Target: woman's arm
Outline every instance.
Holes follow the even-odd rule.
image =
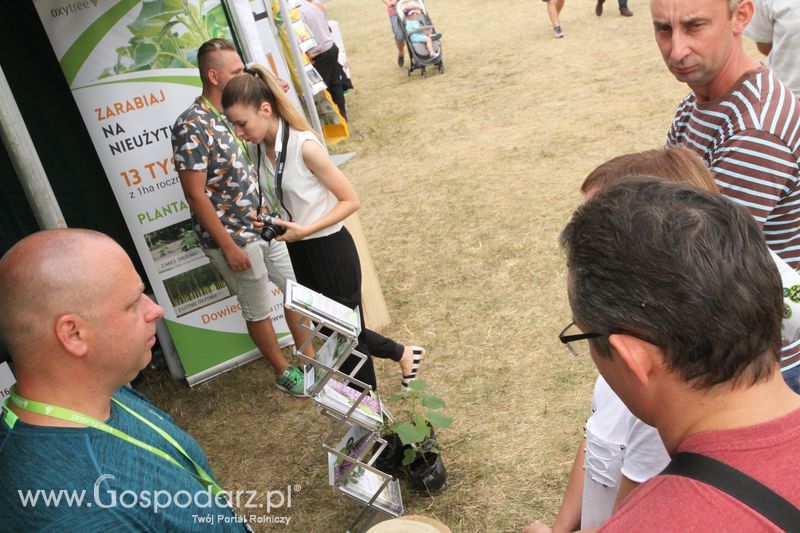
[[[524,529],[522,533],[545,533],[550,532],[555,533],[572,532],[580,529],[583,494],[585,451],[586,443],[584,438],[582,438],[577,451],[570,474],[564,497],[552,529],[540,522],[536,521]]]
[[[613,512],[616,512],[629,493],[634,489],[639,486],[639,483],[631,480],[622,474],[621,476],[618,493],[614,505]]]
[[[319,231],[342,221],[357,210],[360,205],[359,196],[346,177],[333,162],[321,145],[316,142],[308,140],[303,143],[302,150],[303,160],[307,167],[318,179],[337,199],[338,203],[327,213],[318,220],[308,225],[302,225],[286,221],[279,221],[278,224],[287,228],[287,232],[277,239],[282,241],[291,242],[301,240]]]
[[[584,437],[580,442],[570,474],[567,486],[563,500],[555,521],[553,529],[555,533],[575,531],[580,528],[581,514],[585,473],[584,468],[586,442]]]

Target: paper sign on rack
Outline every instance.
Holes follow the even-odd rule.
[[[357,426],[351,426],[336,448],[341,456],[329,451],[328,455],[329,473],[329,483],[346,495],[360,502],[368,505],[375,498],[371,505],[392,516],[400,516],[403,512],[403,506],[399,483],[391,477],[355,460],[364,451],[364,447],[369,446],[371,432]],[[349,463],[356,465],[351,469]],[[351,460],[345,459],[344,456],[348,456]]]
[[[291,280],[287,280],[285,298],[285,306],[317,321],[322,321],[328,323],[333,327],[339,326],[353,336],[357,336],[360,331],[360,319],[358,310],[350,308],[334,300],[301,285]]]
[[[355,407],[349,417],[366,426],[377,428],[383,424],[383,413],[380,398],[369,393],[365,395],[351,388],[339,381],[331,378],[313,400],[324,408],[346,417],[355,404]]]
[[[348,337],[338,332],[332,332],[321,347],[316,350],[316,356],[314,360],[304,358],[307,362],[305,376],[305,393],[310,396],[315,396],[322,382],[329,372],[327,368],[338,369],[352,351],[358,340]],[[359,363],[350,374],[354,374],[361,365]]]

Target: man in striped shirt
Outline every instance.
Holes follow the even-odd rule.
[[[755,59],[746,54],[742,45],[742,33],[755,12],[752,0],[651,0],[651,10],[656,40],[667,67],[679,81],[685,82],[692,91],[679,105],[667,140],[668,144],[682,144],[696,151],[711,169],[724,195],[749,209],[763,230],[769,247],[796,271],[800,268],[800,190],[798,186],[800,153],[800,103],[792,92]],[[784,345],[781,363],[785,378],[794,389],[800,391],[800,340]]]

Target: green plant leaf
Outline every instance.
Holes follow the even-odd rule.
[[[196,50],[203,43],[195,34],[187,33],[179,37],[174,37],[175,41],[178,45],[183,51]]]
[[[175,50],[175,47],[171,40],[169,36],[172,32],[172,28],[180,22],[173,20],[164,25],[161,30],[158,37],[161,39],[163,39],[162,44],[170,43],[171,49]]]
[[[386,400],[387,402],[392,403],[399,401],[405,398],[406,397],[406,393],[402,392],[400,392],[393,395]]]
[[[208,12],[205,17],[205,25],[209,35],[213,36],[222,33],[223,36],[228,33],[228,25],[221,3]]]
[[[422,398],[422,405],[427,408],[432,409],[439,409],[443,408],[447,405],[444,400],[436,396],[429,394]]]
[[[156,58],[158,54],[158,49],[156,45],[152,43],[142,43],[137,46],[133,55],[135,62],[134,68],[140,68],[149,66]]]
[[[409,448],[404,451],[404,455],[402,465],[407,466],[414,462],[417,454],[413,448]]]
[[[410,381],[408,386],[411,391],[424,391],[428,386],[427,382],[423,380],[418,379]]]
[[[171,2],[165,2],[162,0],[143,1],[141,10],[136,20],[127,27],[134,36],[145,37],[154,37],[161,33],[165,26],[174,16],[182,13],[182,5],[167,6]]]
[[[445,415],[435,411],[426,411],[425,414],[427,418],[429,423],[436,429],[449,427],[453,421],[452,417]]]
[[[421,442],[427,437],[427,431],[419,429],[418,426],[407,423],[396,423],[392,425],[392,429],[398,436],[404,445],[413,445]]]
[[[414,422],[414,425],[420,434],[424,432],[426,439],[430,434],[430,428],[427,421],[426,417],[421,414],[413,414],[412,418]]]
[[[436,454],[440,454],[440,450],[438,447],[432,446],[428,449],[429,454],[430,453]]]
[[[144,24],[129,25],[128,28],[133,36],[137,37],[146,38],[156,37],[160,32],[163,26],[163,22],[155,21]]]

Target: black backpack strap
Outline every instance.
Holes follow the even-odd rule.
[[[669,464],[659,475],[676,475],[690,478],[714,487],[736,499],[764,516],[785,531],[800,532],[800,509],[760,482],[737,469],[715,459],[699,454],[688,452],[680,452],[674,456]]]

